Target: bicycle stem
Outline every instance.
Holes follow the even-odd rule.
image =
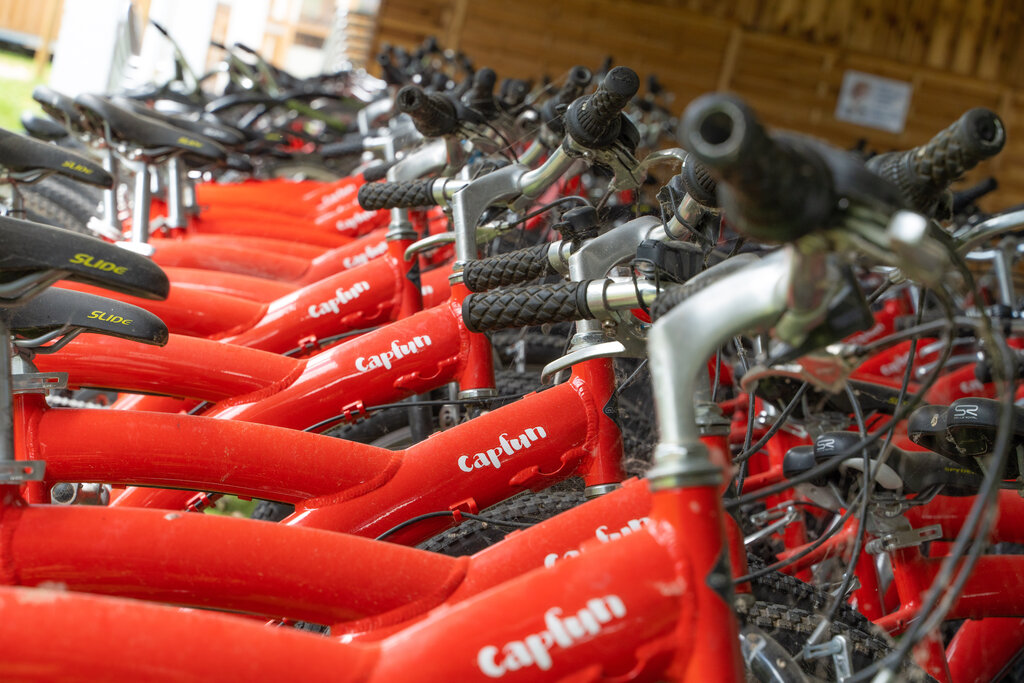
[[[768,255],[758,263],[728,274],[712,282],[677,306],[653,325],[649,337],[648,348],[661,438],[654,455],[654,466],[648,474],[653,490],[718,483],[722,470],[710,460],[707,448],[701,443],[695,402],[701,373],[706,373],[706,359],[726,340],[754,328],[763,329],[775,322],[785,310],[793,273],[794,250],[787,248]],[[684,338],[689,344],[686,353],[679,353],[679,343]],[[699,335],[690,334],[694,330],[701,330]]]

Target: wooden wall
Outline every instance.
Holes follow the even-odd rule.
[[[967,182],[994,174],[1002,187],[983,204],[990,210],[1024,202],[1024,92],[1016,92],[1024,83],[1024,3],[1009,0],[616,0],[381,0],[376,41],[411,47],[433,34],[447,47],[465,51],[478,66],[491,66],[503,77],[558,77],[576,63],[596,68],[608,54],[643,75],[654,73],[676,97],[673,109],[679,113],[694,96],[715,89],[728,89],[745,96],[770,124],[816,135],[845,147],[864,137],[877,152],[921,144],[972,106],[988,106],[1002,115],[1009,135],[1005,152],[970,175]],[[913,91],[905,131],[896,135],[839,121],[833,115],[843,74],[849,68],[912,83]]]

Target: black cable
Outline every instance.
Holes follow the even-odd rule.
[[[591,202],[587,199],[579,195],[569,195],[557,199],[542,206],[511,223],[505,225],[510,228],[525,222],[561,204],[573,202],[588,206],[592,206]]]
[[[753,432],[755,417],[754,412],[756,408],[756,392],[757,384],[755,381],[748,394],[747,417],[747,422],[741,455],[749,452],[753,436]],[[743,486],[747,471],[747,462],[749,455],[745,458],[742,457],[733,459],[734,464],[738,462],[739,467],[735,476],[735,491],[737,496],[741,495]]]
[[[893,284],[891,280],[887,279],[865,298],[869,306],[874,303],[887,291],[891,288]]]
[[[983,309],[979,327],[983,341],[987,342],[997,361],[992,363],[994,378],[999,385],[1002,403],[993,454],[977,495],[949,554],[943,561],[918,611],[924,617],[916,619],[892,653],[848,679],[851,683],[865,680],[884,668],[893,670],[922,638],[935,628],[955,602],[987,543],[988,533],[995,518],[997,496],[1003,468],[1009,449],[1013,415],[1014,386],[1008,379],[1013,376],[1013,367],[1003,339],[996,335]],[[958,258],[952,261],[964,278],[966,289],[976,293],[971,274]],[[939,302],[951,310],[952,305],[943,298]],[[967,545],[973,541],[969,551]]]
[[[809,383],[805,382],[799,388],[791,400],[784,408],[768,431],[754,444],[744,448],[743,452],[734,458],[732,462],[745,462],[764,447],[768,442],[780,429],[795,409],[797,405],[810,387]]]
[[[873,470],[870,465],[869,451],[865,447],[862,451],[863,461],[863,471],[862,494],[858,526],[854,546],[850,556],[850,562],[844,574],[838,590],[833,597],[829,606],[825,612],[824,621],[831,623],[840,604],[844,601],[853,581],[856,565],[859,559],[863,546],[867,523],[867,512],[870,496],[873,486]],[[867,436],[867,431],[862,410],[860,403],[848,382],[844,387],[847,396],[851,403],[859,433],[862,439]],[[907,366],[912,366],[913,352]],[[908,375],[905,384],[910,380]]]
[[[450,517],[454,518],[457,514],[453,511],[438,511],[419,515],[401,523],[379,535],[375,540],[383,540],[397,532],[412,525],[428,519],[440,517]],[[517,529],[528,528],[534,525],[531,523],[513,522],[504,520],[500,520],[469,513],[461,512],[460,516],[464,518],[478,521],[496,526]]]
[[[619,393],[635,380],[635,379],[647,365],[648,359],[645,357],[635,370],[623,381],[619,383],[614,393],[618,394]]]
[[[467,399],[444,399],[389,403],[363,407],[359,412],[369,412],[393,408],[404,408],[416,406],[441,406],[455,404],[470,404],[487,403],[508,400],[515,400],[524,397],[527,393],[517,393],[508,395]],[[329,427],[334,423],[343,422],[351,419],[352,414],[338,414],[306,428],[302,431],[310,432]],[[535,391],[539,392],[551,388],[550,386],[538,387]]]
[[[838,533],[843,527],[855,508],[863,489],[854,501],[832,526],[828,531],[794,555],[764,567],[747,575],[733,579],[733,584],[738,585],[769,574],[797,561],[808,555]]]
[[[901,410],[897,410],[887,423],[861,442],[841,451],[828,460],[804,472],[772,485],[767,486],[753,493],[722,501],[725,508],[727,510],[733,510],[768,496],[783,492],[798,484],[803,483],[830,473],[839,467],[844,459],[877,442],[888,428],[902,420],[921,403],[924,396],[940,377],[943,365],[948,361],[952,348],[947,338],[941,357],[926,381],[919,385],[917,393]]]
[[[346,338],[371,332],[381,328],[378,327],[355,330],[327,337],[317,340],[317,346],[321,348]],[[293,356],[309,349],[309,347],[299,346],[280,354],[286,356]]]
[[[890,346],[902,341],[942,330],[956,324],[955,320],[937,320],[924,323],[916,324],[912,327],[897,331],[885,336],[856,347],[855,353],[858,355],[863,354],[869,354],[879,349]]]
[[[711,399],[711,403],[717,403],[717,395],[720,387],[721,377],[721,346],[716,350],[715,361],[715,365],[714,378],[712,386]]]

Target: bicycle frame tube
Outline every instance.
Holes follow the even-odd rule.
[[[621,448],[616,425],[602,410],[611,395],[611,370],[606,361],[590,361],[567,382],[434,436],[403,451],[395,452],[317,435],[237,421],[165,414],[112,411],[48,410],[32,397],[19,397],[18,408],[27,429],[19,449],[26,457],[47,460],[47,482],[86,481],[204,490],[293,502],[298,510],[291,523],[375,536],[421,512],[461,508],[473,512],[527,488],[543,488],[580,471],[590,485],[618,482]],[[416,543],[448,524],[426,522],[394,535],[396,541]],[[128,492],[116,501],[119,506],[132,503]],[[111,433],[127,433],[126,440],[108,438]],[[136,497],[144,501],[148,492],[140,490]],[[193,495],[183,491],[183,502]]]
[[[632,479],[624,488],[522,532],[473,557],[459,559],[356,537],[208,516],[157,511],[90,508],[83,514],[69,508],[45,506],[9,507],[1,511],[0,522],[6,533],[4,582],[35,586],[59,580],[67,589],[330,624],[338,635],[342,632],[379,639],[422,618],[435,606],[457,604],[509,579],[546,564],[541,546],[549,551],[580,554],[572,549],[594,537],[606,543],[639,530],[651,507],[651,495],[643,483]],[[159,558],[149,553],[154,536],[162,539]],[[354,556],[373,558],[370,564],[348,562]],[[601,529],[621,529],[608,536]]]
[[[175,283],[166,301],[152,302],[125,295],[115,298],[146,308],[163,319],[172,332],[206,337],[276,352],[284,352],[301,345],[299,340],[325,337],[374,326],[422,309],[421,292],[408,277],[412,264],[402,257],[408,242],[400,240],[388,243],[386,254],[360,266],[291,292],[269,303],[216,292],[212,288]],[[429,271],[424,278],[431,289],[430,303],[436,302],[449,292],[445,272]],[[68,288],[95,293],[102,292],[96,287],[69,283]]]

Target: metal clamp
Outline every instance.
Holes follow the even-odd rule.
[[[68,388],[68,372],[31,372],[14,375],[12,379],[13,394],[41,393],[45,394],[53,390]]]
[[[0,461],[0,485],[11,484],[19,484],[32,481],[40,481],[44,479],[45,471],[45,461],[33,460],[13,460],[11,461]]]
[[[898,549],[916,546],[928,541],[935,540],[942,536],[942,527],[938,523],[917,529],[911,529],[892,532],[879,537],[868,542],[865,547],[866,551],[870,554],[878,554]]]
[[[771,535],[787,526],[798,518],[798,512],[795,506],[791,505],[784,510],[775,511],[770,515],[767,510],[763,513],[759,513],[753,517],[761,517],[761,523],[766,522],[773,517],[777,517],[772,523],[745,537],[744,538],[744,545],[749,546]]]
[[[849,642],[843,635],[837,635],[825,643],[804,646],[803,655],[804,660],[817,659],[832,656],[836,679],[840,683],[853,675]]]

